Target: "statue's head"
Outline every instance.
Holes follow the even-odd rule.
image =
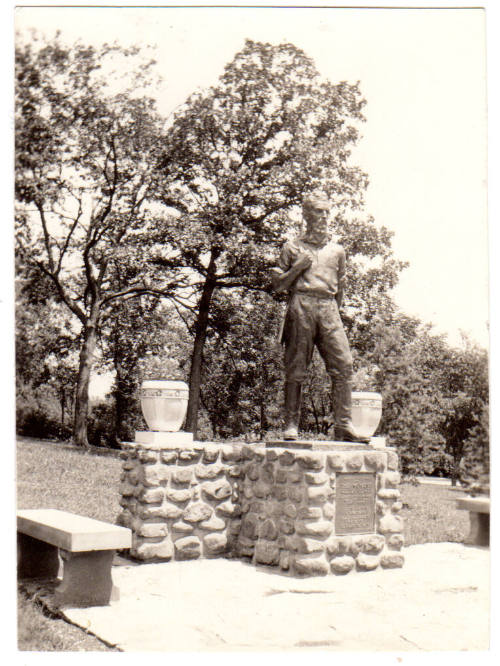
[[[324,192],[316,191],[309,194],[304,197],[302,206],[303,216],[307,225],[307,235],[317,238],[320,241],[327,237],[327,227],[331,206],[327,196]]]

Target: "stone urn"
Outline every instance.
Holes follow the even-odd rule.
[[[168,379],[161,380],[157,379],[143,380],[139,391],[142,413],[150,431],[171,432],[179,431],[183,423],[186,413],[188,401],[189,387],[184,381]]]
[[[352,394],[352,422],[357,433],[364,437],[372,437],[376,431],[381,419],[382,411],[382,395],[376,392],[361,392],[354,391]]]

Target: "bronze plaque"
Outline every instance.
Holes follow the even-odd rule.
[[[376,482],[374,473],[337,473],[336,478],[336,499],[335,522],[335,533],[339,535],[372,533],[375,529],[375,498]]]

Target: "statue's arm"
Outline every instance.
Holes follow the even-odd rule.
[[[346,261],[345,252],[341,247],[341,253],[339,258],[338,281],[337,293],[335,297],[339,309],[341,306],[343,301],[345,280],[345,265]]]
[[[288,270],[283,270],[280,268],[275,268],[271,269],[271,277],[273,288],[277,293],[282,293],[288,291],[299,276],[302,273],[310,267],[312,263],[311,257],[304,253],[298,256]]]

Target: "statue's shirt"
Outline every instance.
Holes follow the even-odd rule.
[[[281,270],[287,272],[300,254],[309,254],[313,264],[297,278],[290,291],[295,292],[323,293],[333,298],[337,293],[344,277],[345,269],[345,253],[342,247],[333,241],[326,243],[322,248],[307,242],[304,238],[300,237],[285,243],[282,249],[278,265]]]

